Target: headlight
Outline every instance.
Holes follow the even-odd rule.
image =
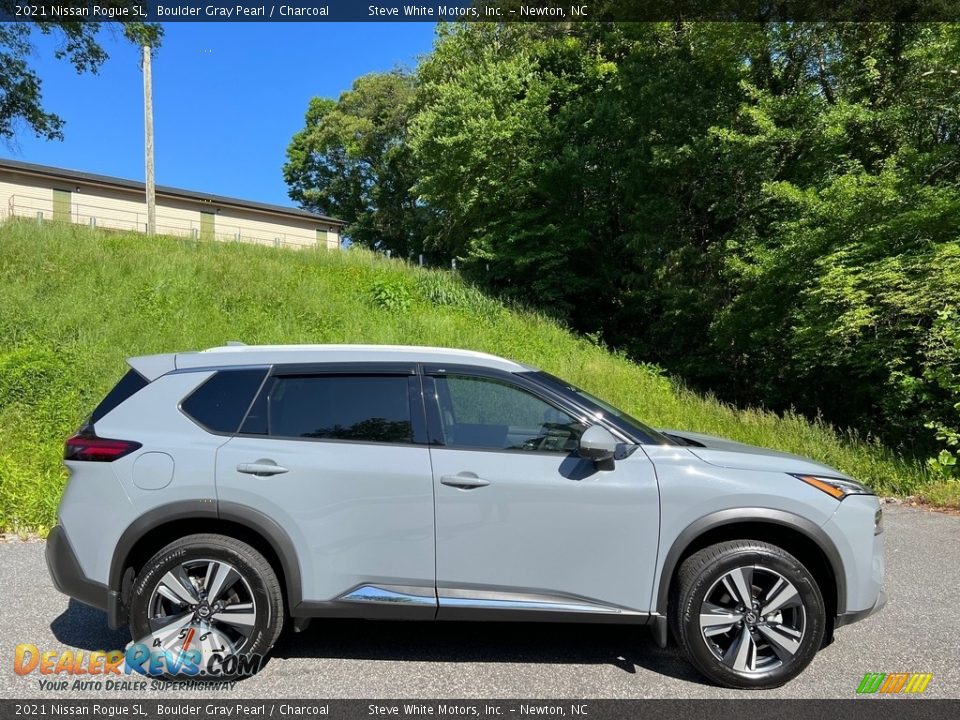
[[[791,475],[839,500],[841,500],[849,495],[874,495],[872,491],[857,482],[838,478],[791,473]]]

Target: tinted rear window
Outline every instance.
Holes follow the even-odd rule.
[[[90,424],[94,424],[140,390],[148,385],[148,381],[131,368],[121,379],[93,411],[88,421]]]
[[[325,375],[277,377],[271,380],[262,393],[243,428],[244,434],[258,434],[289,438],[326,439],[398,443],[412,442],[412,429],[407,376],[372,375],[368,376]]]
[[[244,368],[218,371],[181,403],[181,410],[199,424],[210,431],[222,433],[236,433],[267,372],[266,368]]]

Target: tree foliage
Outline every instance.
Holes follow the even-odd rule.
[[[67,21],[45,21],[39,22],[0,22],[0,137],[9,139],[15,137],[18,127],[24,127],[36,135],[49,140],[62,139],[64,122],[60,116],[44,108],[42,100],[42,81],[30,64],[29,59],[34,50],[31,38],[37,32],[46,35],[58,35],[60,41],[55,53],[56,59],[66,60],[80,73],[96,73],[108,56],[97,39],[103,23],[79,20]],[[157,46],[162,35],[162,28],[156,24],[126,23],[123,27],[124,36],[133,43]],[[11,3],[4,1],[0,6],[0,13],[12,15]],[[123,4],[122,0],[113,0],[114,4]]]
[[[362,236],[366,245],[399,250],[419,243],[439,258],[457,257],[464,272],[497,292],[546,309],[639,359],[653,362],[729,400],[813,413],[912,450],[937,454],[936,466],[949,473],[960,427],[960,319],[960,27],[954,24],[894,23],[681,23],[442,25],[434,50],[405,81],[404,117],[390,116],[391,151],[404,157],[403,206],[411,209],[401,244],[373,224],[385,210],[367,189],[393,176],[386,166],[370,163],[361,177],[336,164],[337,155],[378,136],[377,127],[338,123],[329,141],[314,144],[309,166],[294,154],[303,132],[292,143],[290,168],[323,167],[327,173],[299,174],[291,192],[298,200],[336,190],[339,197],[362,196],[346,219],[375,234]],[[366,78],[338,102],[323,101],[324,118],[352,112],[358,88],[380,93]]]
[[[422,248],[422,206],[411,192],[415,177],[412,152],[406,140],[408,126],[414,113],[415,85],[412,76],[399,72],[364,75],[337,101],[313,98],[307,111],[305,128],[295,135],[288,149],[284,175],[290,189],[290,196],[305,208],[337,216],[349,223],[347,231],[352,241],[376,249],[388,249],[406,256]]]

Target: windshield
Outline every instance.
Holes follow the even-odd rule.
[[[566,381],[543,371],[529,373],[540,383],[552,390],[571,399],[607,419],[630,435],[636,437],[639,442],[649,444],[660,444],[671,445],[676,443],[667,436],[650,427],[623,411],[619,409]]]

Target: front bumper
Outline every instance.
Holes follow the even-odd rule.
[[[65,532],[61,526],[55,526],[48,535],[45,555],[49,572],[54,584],[58,591],[85,604],[107,612],[109,625],[113,630],[122,625],[121,614],[122,607],[119,593],[110,590],[104,585],[86,577],[81,568],[74,551]]]
[[[878,595],[876,603],[870,608],[864,610],[847,612],[837,616],[835,620],[834,627],[839,628],[865,619],[877,613],[886,605],[888,597],[885,591],[881,590]]]

